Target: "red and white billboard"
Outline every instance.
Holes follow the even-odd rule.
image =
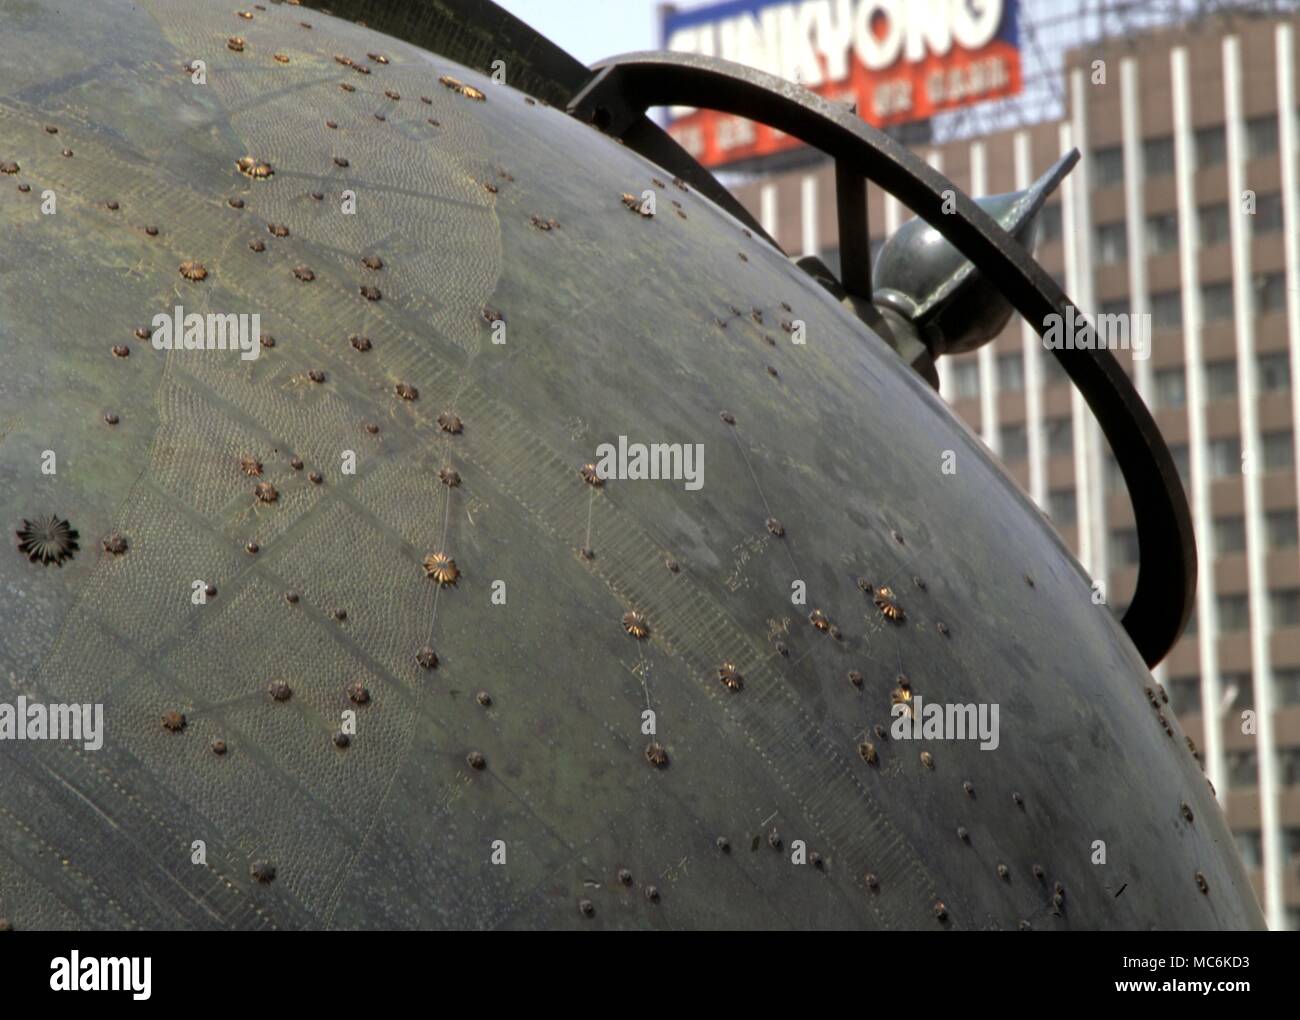
[[[1014,94],[1021,90],[1017,0],[729,0],[686,10],[664,9],[662,24],[663,46],[670,50],[711,55],[754,67],[802,84],[827,99],[856,103],[859,115],[877,128],[926,119],[940,112]],[[707,167],[778,153],[802,143],[776,130],[717,111],[674,108],[668,130],[681,145]]]

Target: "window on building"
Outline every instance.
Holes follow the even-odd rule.
[[[1228,207],[1226,202],[1198,207],[1198,228],[1200,245],[1204,247],[1213,246],[1228,241],[1230,231],[1228,213]]]
[[[1027,454],[1027,432],[1024,423],[1003,425],[999,429],[1000,456],[1004,462],[1014,462],[1026,460]]]
[[[1205,322],[1232,320],[1234,308],[1233,286],[1230,280],[1202,285],[1200,290],[1202,306],[1202,317]]]
[[[1248,159],[1259,158],[1274,154],[1278,151],[1278,120],[1276,114],[1266,114],[1246,120],[1246,147]]]
[[[1290,374],[1289,355],[1287,351],[1262,353],[1256,357],[1257,373],[1256,385],[1260,392],[1285,392],[1290,390],[1291,380]]]
[[[1108,187],[1121,183],[1124,177],[1123,156],[1122,147],[1118,145],[1095,150],[1092,154],[1093,187],[1097,189]]]
[[[1207,445],[1207,452],[1210,478],[1221,478],[1239,474],[1242,464],[1240,439],[1235,436],[1210,441]]]
[[[1109,316],[1129,314],[1131,307],[1129,299],[1127,295],[1121,297],[1105,301],[1101,303],[1098,310],[1099,314]]]
[[[1265,471],[1286,470],[1294,466],[1294,447],[1292,433],[1288,430],[1266,432],[1262,435],[1263,451],[1263,467]]]
[[[1257,786],[1257,759],[1256,752],[1252,750],[1230,750],[1225,753],[1225,761],[1229,778],[1229,786],[1236,788],[1248,788]]]
[[[1174,140],[1172,135],[1145,139],[1142,144],[1143,173],[1147,177],[1158,177],[1170,175],[1174,172],[1175,153]]]
[[[1195,160],[1197,169],[1203,169],[1222,164],[1226,161],[1226,135],[1224,125],[1220,124],[1195,129],[1194,136]]]
[[[1171,456],[1185,489],[1190,477],[1190,459],[1189,448],[1186,443],[1174,443],[1169,446]]]
[[[1277,756],[1282,785],[1291,786],[1300,783],[1300,748],[1292,747],[1278,749]]]
[[[1136,529],[1127,528],[1110,530],[1109,555],[1111,563],[1116,567],[1130,566],[1139,562],[1138,538]]]
[[[1047,204],[1040,210],[1037,222],[1038,239],[1039,243],[1046,244],[1060,240],[1062,236],[1062,207],[1059,201]]]
[[[1222,360],[1205,364],[1205,379],[1207,398],[1211,400],[1231,399],[1237,396],[1237,366],[1235,360]]]
[[[1259,870],[1262,865],[1262,850],[1261,835],[1258,830],[1249,830],[1247,831],[1233,831],[1233,837],[1242,860],[1243,865],[1249,870]]]
[[[1292,667],[1274,669],[1275,704],[1279,707],[1290,705],[1300,704],[1300,668]]]
[[[1152,322],[1153,328],[1181,328],[1183,323],[1181,295],[1178,290],[1153,292],[1150,296]]]
[[[1073,442],[1072,419],[1067,417],[1045,419],[1044,425],[1047,436],[1047,446],[1050,455],[1073,454]]]
[[[1048,513],[1052,520],[1059,526],[1067,526],[1075,524],[1077,520],[1077,510],[1076,493],[1074,489],[1058,489],[1049,491],[1048,498]]]
[[[1282,549],[1295,548],[1299,543],[1297,512],[1293,508],[1266,512],[1265,517],[1268,549]]]
[[[1127,257],[1127,227],[1123,221],[1111,223],[1099,224],[1094,228],[1095,256],[1099,264],[1109,264],[1123,262]]]
[[[1167,689],[1176,714],[1183,715],[1201,712],[1201,699],[1200,680],[1199,676],[1170,677],[1167,682]]]
[[[1260,314],[1284,310],[1286,306],[1287,290],[1285,272],[1280,271],[1271,273],[1256,275],[1253,281],[1254,289],[1255,313]]]
[[[1283,227],[1282,198],[1280,191],[1257,195],[1255,212],[1251,224],[1253,233],[1261,235],[1280,231]]]
[[[1020,352],[999,355],[996,361],[999,390],[1016,392],[1024,390],[1024,359]]]
[[[1274,629],[1288,628],[1300,625],[1300,589],[1282,589],[1269,592],[1269,624]]]
[[[979,368],[977,360],[973,359],[954,361],[952,376],[954,388],[954,396],[958,399],[966,399],[978,397],[980,391]]]
[[[1300,827],[1291,826],[1283,829],[1282,834],[1282,852],[1288,865],[1300,859]],[[1300,912],[1297,912],[1297,919],[1300,920]],[[1296,930],[1293,926],[1292,930]]]
[[[1147,255],[1153,256],[1177,249],[1179,239],[1178,221],[1176,212],[1165,212],[1146,216],[1144,236]]]
[[[1157,370],[1153,373],[1156,406],[1162,408],[1180,408],[1186,405],[1185,371],[1183,366],[1174,366]]]
[[[1244,518],[1238,515],[1215,518],[1213,524],[1214,550],[1217,555],[1224,555],[1242,552],[1245,548],[1245,533]]]
[[[1249,626],[1249,602],[1247,594],[1228,594],[1216,596],[1219,629],[1223,632],[1230,632],[1246,630]]]
[[[1253,678],[1250,672],[1225,674],[1221,675],[1220,682],[1221,697],[1230,709],[1238,711],[1253,708]]]

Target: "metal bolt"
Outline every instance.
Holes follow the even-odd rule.
[[[274,879],[276,875],[276,868],[270,861],[260,860],[253,863],[250,867],[250,873],[254,879],[263,884],[268,883]]]

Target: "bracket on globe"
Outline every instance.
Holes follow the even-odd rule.
[[[641,52],[615,57],[592,66],[590,80],[569,100],[568,111],[687,180],[706,172],[645,115],[649,107],[677,105],[711,109],[749,118],[794,136],[835,158],[843,290],[871,302],[870,255],[866,216],[866,181],[871,180],[911,209],[963,255],[1042,336],[1052,319],[1086,321],[1060,288],[1014,237],[946,178],[900,144],[847,110],[798,85],[761,71],[711,57],[667,52]],[[1093,339],[1091,323],[1074,350],[1052,349],[1056,357],[1093,412],[1117,460],[1134,509],[1140,556],[1136,590],[1121,623],[1149,667],[1164,657],[1181,634],[1193,607],[1196,578],[1196,549],[1187,500],[1166,443],[1132,383],[1109,350],[1086,349]],[[944,213],[945,200],[956,203],[953,213]]]

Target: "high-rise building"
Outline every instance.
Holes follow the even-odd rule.
[[[1174,453],[1192,511],[1200,555],[1196,610],[1183,638],[1155,672],[1204,761],[1272,928],[1300,929],[1300,569],[1296,427],[1300,415],[1300,201],[1300,17],[1295,3],[1071,3],[1025,0],[1019,15],[1024,87],[1020,95],[941,115],[899,137],[962,189],[976,197],[1023,188],[1072,146],[1084,157],[1040,215],[1036,256],[1083,311],[1151,327],[1146,358],[1116,350]],[[1113,458],[1086,406],[1034,329],[1014,318],[995,340],[974,353],[940,360],[941,393],[1053,521],[1116,612],[1121,614],[1134,588],[1138,552],[1134,516]],[[790,255],[817,254],[838,273],[834,166],[808,151],[732,166],[734,191]],[[868,212],[874,252],[910,213],[872,186]]]

